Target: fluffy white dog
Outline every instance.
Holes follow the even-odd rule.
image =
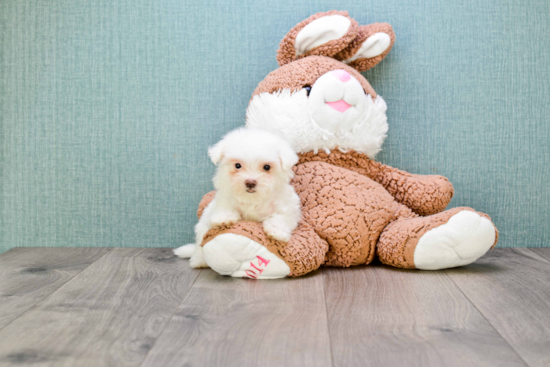
[[[195,244],[188,244],[173,251],[177,256],[185,258],[191,257],[190,264],[193,268],[207,267],[203,254],[201,245],[204,236],[210,229],[233,224],[240,220],[245,220],[261,222],[267,235],[279,241],[287,242],[301,217],[300,199],[290,184],[293,174],[292,168],[298,161],[298,157],[289,144],[282,138],[266,131],[247,128],[240,128],[229,133],[219,142],[208,150],[209,155],[213,163],[218,166],[213,182],[216,190],[215,198],[205,209],[195,229],[196,240]]]

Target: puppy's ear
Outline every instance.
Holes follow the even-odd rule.
[[[375,23],[373,24],[360,26],[357,37],[344,49],[333,57],[340,60],[359,71],[362,72],[370,69],[377,65],[390,51],[395,41],[395,34],[391,26],[386,23]]]
[[[293,149],[289,146],[283,146],[279,151],[279,157],[281,166],[284,171],[289,170],[298,162],[299,158],[298,156]]]
[[[333,10],[325,13],[318,13],[311,16],[294,27],[289,32],[282,40],[278,51],[277,60],[280,66],[284,65],[295,60],[312,55],[319,55],[331,57],[348,46],[351,41],[356,38],[358,25],[356,21],[349,17],[348,13],[344,11],[337,11]]]
[[[222,159],[224,155],[225,149],[225,144],[224,140],[221,140],[213,146],[209,148],[208,153],[209,156],[214,165],[218,165],[218,164]]]

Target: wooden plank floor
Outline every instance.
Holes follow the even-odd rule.
[[[341,269],[325,268],[302,278],[261,281],[221,277],[209,269],[195,270],[188,267],[187,261],[173,257],[170,249],[40,248],[19,248],[0,255],[0,366],[316,366],[550,366],[550,249],[496,249],[474,264],[466,267],[433,272],[401,270],[379,265]]]

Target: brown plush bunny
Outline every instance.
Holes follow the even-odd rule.
[[[298,24],[282,40],[277,58],[280,67],[268,75],[255,90],[247,111],[246,126],[272,131],[285,137],[300,156],[292,183],[301,199],[303,219],[288,243],[281,243],[267,237],[259,222],[240,222],[230,227],[214,229],[207,233],[202,244],[206,263],[220,274],[261,279],[303,275],[323,265],[341,267],[369,264],[377,256],[383,263],[400,268],[433,270],[461,266],[474,262],[496,244],[498,232],[488,216],[468,208],[456,208],[443,211],[453,196],[453,186],[442,176],[414,175],[371,160],[379,151],[387,133],[386,104],[360,73],[375,66],[388,54],[396,38],[390,24],[380,23],[360,26],[344,12],[332,11],[316,14]],[[202,199],[198,216],[214,196],[211,192]]]

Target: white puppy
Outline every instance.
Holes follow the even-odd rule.
[[[210,229],[233,224],[241,220],[262,222],[267,235],[279,241],[287,242],[290,238],[292,231],[296,228],[301,217],[300,199],[290,184],[293,174],[292,167],[298,162],[298,157],[292,148],[283,138],[263,130],[240,128],[229,133],[219,142],[208,150],[209,155],[213,163],[218,166],[213,182],[216,190],[215,198],[205,209],[198,223],[195,227],[196,243],[183,246],[173,251],[176,255],[184,258],[191,257],[190,264],[192,268],[208,267],[203,256],[201,244],[204,236]]]

